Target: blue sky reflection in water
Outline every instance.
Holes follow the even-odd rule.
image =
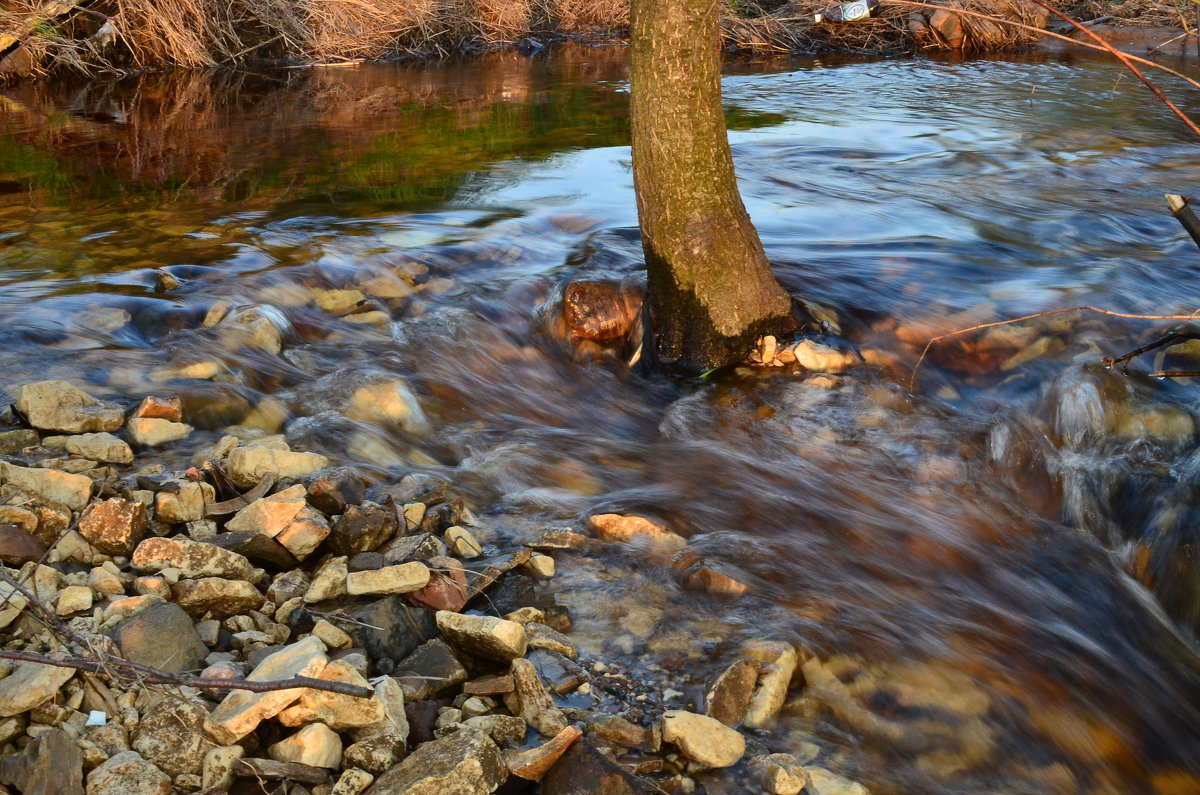
[[[628,160],[623,51],[587,47],[531,59],[509,54],[446,63],[262,76],[181,76],[56,89],[9,88],[0,107],[0,346],[5,388],[46,376],[70,379],[107,398],[183,393],[200,431],[162,456],[177,467],[268,395],[288,408],[292,446],[324,452],[384,481],[414,472],[449,477],[473,495],[488,533],[522,542],[604,510],[668,519],[708,561],[750,584],[752,595],[733,604],[685,591],[640,553],[563,558],[550,588],[572,611],[584,651],[624,662],[683,691],[718,672],[751,637],[798,641],[815,656],[763,748],[795,752],[813,741],[823,763],[884,792],[1184,792],[1196,782],[1200,708],[1194,629],[1200,624],[1200,587],[1194,559],[1198,465],[1194,410],[1198,385],[1109,373],[1097,362],[1146,341],[1160,326],[1078,314],[993,330],[938,347],[910,393],[907,378],[925,340],[952,329],[1081,303],[1152,314],[1194,310],[1197,251],[1163,207],[1162,192],[1185,192],[1200,179],[1200,147],[1138,88],[1098,60],[777,62],[733,65],[725,86],[743,195],[783,282],[838,313],[845,336],[872,361],[832,380],[781,372],[693,387],[626,373],[606,362],[581,364],[553,334],[555,292],[567,278],[638,279],[639,254]],[[399,375],[409,381],[429,419],[429,433],[372,426],[343,416],[355,388]],[[280,355],[237,348],[202,319],[220,301],[276,307],[285,343]],[[314,303],[315,291],[351,288],[401,273],[418,289],[374,299],[392,325],[354,324]],[[162,291],[154,269],[167,268],[182,285]],[[1195,354],[1179,348],[1168,359],[1186,364]]]

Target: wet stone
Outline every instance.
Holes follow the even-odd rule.
[[[642,297],[639,291],[628,290],[609,282],[582,280],[569,283],[564,291],[563,306],[564,318],[572,338],[605,342],[621,339],[631,330],[641,308]]]
[[[812,766],[804,766],[804,771],[808,777],[806,795],[870,795],[869,789],[860,784],[820,767]]]
[[[573,743],[541,781],[541,795],[638,795],[657,791],[645,782],[627,773],[599,752],[589,740],[582,739]]]
[[[684,711],[673,710],[663,713],[663,739],[675,745],[689,759],[703,766],[713,768],[728,767],[739,761],[745,752],[745,739],[741,734],[713,718]]]
[[[705,713],[730,727],[736,726],[744,720],[752,696],[757,682],[760,666],[756,661],[746,660],[737,660],[718,676],[706,694],[705,703]]]
[[[134,418],[162,419],[174,422],[181,422],[183,415],[182,401],[178,398],[165,399],[148,396],[135,408],[131,415]]]
[[[567,657],[557,652],[539,649],[530,653],[527,658],[536,667],[539,674],[552,692],[560,695],[573,691],[589,679],[588,673]]]
[[[118,430],[125,421],[121,409],[107,406],[66,381],[44,381],[21,386],[17,391],[16,407],[34,428],[72,433],[107,432]]]
[[[138,418],[129,420],[126,426],[127,430],[134,441],[144,447],[156,447],[183,439],[190,435],[194,429],[191,425],[155,418]]]
[[[564,715],[554,703],[549,693],[541,680],[533,663],[526,659],[513,659],[511,670],[514,682],[514,691],[504,697],[505,704],[514,715],[520,717],[541,734],[547,736],[555,736],[568,724]]]
[[[752,777],[765,792],[774,795],[799,795],[810,782],[809,775],[794,757],[788,754],[772,754],[753,757],[749,765]]]
[[[404,381],[394,380],[384,383],[360,387],[352,395],[345,413],[348,418],[358,421],[397,426],[406,432],[416,434],[428,433],[429,423],[417,399]]]
[[[539,622],[532,622],[525,625],[530,649],[542,649],[557,653],[572,659],[578,657],[578,649],[572,641],[561,633]]]
[[[521,778],[532,781],[540,781],[572,744],[581,737],[582,732],[576,726],[568,726],[548,742],[539,746],[522,751],[504,751],[504,760],[511,773]]]

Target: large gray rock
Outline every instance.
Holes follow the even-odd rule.
[[[204,758],[211,745],[203,729],[203,723],[208,714],[207,710],[195,702],[175,697],[167,697],[155,704],[142,715],[132,742],[132,748],[171,777],[187,774],[198,775],[202,773]]]
[[[127,618],[114,628],[112,635],[125,659],[154,666],[173,672],[198,670],[203,668],[208,649],[201,641],[193,621],[182,608],[172,603],[159,603],[151,606]]]
[[[25,795],[84,795],[81,751],[76,743],[61,729],[53,729],[33,740],[20,753],[0,758],[0,784],[14,787]]]
[[[114,431],[120,428],[125,420],[121,409],[107,406],[68,382],[55,380],[22,385],[17,391],[16,406],[34,428],[72,433],[103,432]]]
[[[352,620],[342,627],[355,639],[355,645],[363,648],[372,660],[387,658],[396,661],[403,659],[425,642],[437,636],[437,628],[433,616],[424,608],[407,606],[402,595],[393,595],[356,605],[348,605],[341,609]]]
[[[498,747],[484,732],[465,727],[450,735],[424,744],[398,765],[380,776],[367,791],[367,795],[487,795],[495,791],[507,778],[508,772]]]

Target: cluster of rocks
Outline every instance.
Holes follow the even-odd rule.
[[[17,389],[16,408],[27,426],[0,432],[0,508],[0,560],[13,568],[0,568],[0,636],[4,650],[26,659],[0,660],[0,792],[112,795],[119,793],[262,791],[343,795],[362,793],[484,793],[539,788],[543,793],[696,792],[707,772],[736,767],[762,792],[819,795],[866,792],[858,785],[793,755],[772,753],[755,730],[769,728],[800,675],[801,654],[787,643],[757,643],[717,676],[691,710],[646,709],[646,698],[620,686],[629,679],[604,662],[585,659],[571,638],[569,611],[525,606],[492,616],[487,591],[508,578],[550,579],[556,575],[555,551],[642,539],[651,559],[671,569],[682,584],[733,599],[747,588],[689,551],[684,539],[651,520],[607,513],[590,518],[590,534],[560,529],[521,549],[499,551],[467,507],[438,489],[374,487],[316,454],[291,450],[283,436],[222,437],[185,473],[167,473],[148,459],[154,446],[189,435],[178,401],[148,398],[128,414],[62,382],[40,382]],[[345,690],[358,687],[370,697],[313,688],[250,690],[230,686],[238,681],[275,682],[299,676],[319,679]],[[105,661],[127,661],[159,684],[105,674]],[[100,659],[99,672],[36,662],[37,657]]]

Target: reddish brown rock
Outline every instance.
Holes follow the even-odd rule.
[[[163,399],[150,396],[144,399],[132,413],[132,418],[163,419],[173,422],[181,422],[183,414],[182,407],[182,401],[178,398]]]
[[[308,491],[307,498],[310,505],[328,516],[344,515],[348,506],[361,504],[365,495],[365,486],[360,478],[348,472],[340,472],[329,476],[319,478],[312,483]]]
[[[514,688],[513,676],[506,674],[493,674],[470,681],[463,684],[463,692],[469,695],[498,695],[512,692]]]
[[[572,744],[541,781],[541,795],[637,795],[656,791],[648,783],[628,774],[596,750],[589,740],[584,739]]]
[[[504,760],[511,773],[521,778],[532,781],[540,781],[569,748],[583,734],[576,726],[567,726],[552,739],[543,745],[522,751],[504,751]]]
[[[370,503],[359,506],[355,505],[347,507],[345,512],[333,526],[332,530],[326,541],[326,547],[335,554],[348,556],[361,552],[376,550],[396,533],[398,526],[398,520],[394,509]]]
[[[10,524],[0,524],[0,561],[12,565],[19,565],[26,562],[40,560],[47,550],[46,546],[28,531],[16,525]]]
[[[641,293],[624,289],[612,283],[595,281],[575,281],[566,286],[563,304],[565,321],[572,338],[604,342],[616,340],[625,336],[632,328],[642,305]]]
[[[938,10],[931,15],[929,25],[938,35],[943,43],[951,49],[959,49],[964,45],[965,35],[961,19],[958,15],[946,10]]]
[[[466,605],[468,588],[465,571],[461,562],[453,558],[437,556],[427,560],[432,573],[429,585],[407,595],[412,599],[434,610],[444,610],[458,612]]]
[[[654,539],[677,540],[682,543],[682,538],[668,530],[665,525],[659,524],[643,517],[614,514],[599,514],[590,517],[589,522],[597,537],[605,541],[618,542],[628,541],[637,536],[646,536]]]
[[[100,503],[93,503],[84,510],[78,522],[78,531],[85,539],[102,552],[112,555],[129,555],[145,536],[148,519],[146,506],[142,502],[112,498]]]

